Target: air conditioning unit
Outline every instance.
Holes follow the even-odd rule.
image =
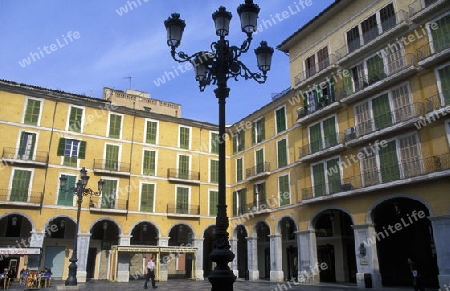
[[[356,134],[355,127],[351,127],[346,130],[345,137],[345,141],[347,141],[352,140],[356,138]]]

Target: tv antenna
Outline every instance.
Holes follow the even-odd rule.
[[[131,86],[132,77],[130,76],[126,77],[122,77],[125,79],[129,79],[129,89],[133,88]]]

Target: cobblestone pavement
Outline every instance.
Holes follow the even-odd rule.
[[[348,291],[365,290],[359,289],[355,285],[349,284],[330,284],[308,285],[295,285],[291,282],[278,283],[261,280],[254,282],[239,280],[234,283],[234,291],[247,291],[251,290],[256,291],[293,291],[297,290],[308,291]],[[132,280],[127,283],[123,283],[104,281],[91,281],[78,284],[79,290],[100,291],[110,291],[117,290],[122,291],[143,290],[144,280]],[[175,279],[164,282],[157,282],[157,291],[188,291],[192,290],[199,291],[211,291],[211,284],[207,279],[203,281],[198,281]],[[58,286],[63,287],[64,281],[53,281],[51,288],[31,289],[21,289],[15,281],[9,290],[26,290],[54,291],[59,290]],[[373,291],[377,290],[390,291],[413,291],[413,288],[392,288],[385,287],[378,289],[367,289]],[[150,282],[148,290],[152,290]],[[426,291],[433,291],[430,288]]]

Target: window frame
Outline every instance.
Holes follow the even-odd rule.
[[[277,180],[278,192],[279,193],[278,197],[278,201],[279,207],[292,204],[292,197],[290,183],[290,173],[286,173],[279,175]],[[285,177],[287,177],[287,184],[289,196],[288,203],[283,203],[284,199],[284,193],[287,193],[285,192],[281,193],[281,179]]]
[[[25,171],[30,172],[30,177],[28,183],[27,189],[27,194],[26,201],[22,201],[24,202],[28,202],[30,197],[30,192],[31,194],[33,187],[32,189],[34,178],[34,169],[17,167],[12,167],[9,181],[8,194],[7,200],[11,202],[11,198],[13,190],[14,175],[16,171]],[[19,200],[13,200],[16,201],[21,201]]]
[[[450,106],[450,102],[449,104],[446,104],[447,103],[445,98],[444,91],[442,85],[441,77],[439,73],[439,70],[443,69],[448,67],[450,71],[450,62],[447,62],[435,68],[434,73],[435,71],[435,76],[437,84],[438,91],[439,97],[441,104],[445,104],[447,106]],[[448,93],[450,96],[450,89]]]
[[[312,185],[313,191],[313,197],[320,197],[330,195],[332,195],[331,192],[329,185],[330,183],[329,177],[331,177],[327,174],[328,170],[328,162],[332,161],[337,159],[339,177],[340,179],[340,184],[343,185],[344,178],[343,177],[343,169],[339,166],[342,161],[341,160],[341,156],[339,155],[335,155],[323,160],[313,163],[310,164],[311,185]],[[325,182],[324,195],[321,195],[317,196],[316,193],[315,185],[314,170],[313,171],[314,166],[318,165],[322,164],[324,168],[324,174]]]
[[[242,156],[238,158],[236,158],[236,165],[235,163],[236,169],[236,182],[238,183],[243,181],[244,179],[244,157]],[[241,161],[241,166],[240,171],[239,170],[239,166],[238,161]],[[239,177],[239,172],[240,172],[240,180]]]
[[[144,133],[143,138],[143,143],[148,144],[158,144],[159,142],[159,138],[158,134],[159,130],[159,122],[158,120],[150,119],[146,118],[148,119],[145,119]],[[148,126],[149,122],[154,123],[156,124],[155,135],[155,141],[154,143],[150,142],[148,142]]]
[[[118,147],[117,161],[118,165],[117,164],[117,169],[115,169],[115,171],[119,171],[117,170],[121,167],[119,165],[121,161],[121,154],[122,148],[121,144],[107,143],[105,143],[104,148],[104,153],[103,157],[104,163],[104,168],[108,170],[106,164],[107,166],[107,149],[108,145]]]
[[[17,157],[18,155],[19,159],[23,159],[21,153],[21,148],[22,134],[28,134],[36,136],[34,142],[32,142],[33,147],[31,152],[30,153],[30,157],[26,160],[34,160],[36,156],[38,140],[39,138],[39,132],[30,131],[26,130],[20,130],[18,135],[17,146],[16,145],[17,151]]]
[[[338,136],[339,132],[339,125],[338,121],[337,114],[333,114],[325,117],[313,123],[309,124],[307,129],[309,146],[310,153],[315,153],[329,148],[331,148],[327,146],[326,145],[326,138],[324,128],[324,121],[325,121],[334,117],[335,132],[337,140],[337,141],[336,145],[332,146],[331,147],[333,147],[339,145],[340,143]],[[317,125],[318,124],[320,124],[321,141],[322,149],[316,150],[318,151],[313,151],[312,144],[310,128]]]
[[[213,154],[218,154],[219,152],[220,137],[218,132],[214,131],[211,131],[210,134],[210,145],[209,152]]]
[[[109,138],[116,139],[122,139],[123,126],[124,120],[124,116],[125,115],[121,114],[110,112],[108,116],[108,120],[107,135],[105,135]],[[118,137],[112,137],[110,133],[111,133],[111,115],[120,116],[121,119],[120,122],[119,134]]]
[[[178,146],[179,148],[188,150],[191,149],[191,144],[192,140],[191,135],[192,137],[192,127],[185,126],[181,125],[179,125],[178,134]],[[188,130],[188,142],[187,147],[182,146],[182,134],[181,132],[182,128]]]
[[[180,178],[181,174],[180,160],[181,156],[184,156],[188,158],[188,162],[187,175],[186,179],[188,179],[190,178],[191,166],[192,162],[191,155],[184,154],[180,153],[177,154],[177,159],[176,163],[177,167],[177,178],[183,179],[184,178]]]
[[[139,211],[142,212],[151,213],[155,213],[156,194],[157,192],[157,183],[147,182],[147,181],[145,182],[141,181],[139,186]],[[143,186],[145,185],[153,185],[153,199],[151,207],[150,206],[151,210],[149,211],[143,210],[142,204]]]
[[[67,117],[67,121],[66,130],[72,132],[79,133],[83,133],[84,123],[85,111],[85,107],[83,106],[70,105],[69,108]],[[73,109],[79,109],[81,110],[81,114],[79,127],[79,131],[77,131],[73,130],[73,127],[70,122],[71,122],[70,117]]]
[[[157,161],[158,153],[156,150],[148,148],[143,148],[142,155],[142,175],[147,176],[157,176]],[[146,174],[146,170],[144,166],[145,164],[145,153],[147,152],[153,152],[154,154],[154,165],[153,174]],[[152,170],[151,168],[150,171]]]
[[[217,159],[209,159],[209,179],[210,183],[218,184],[219,180],[219,160]],[[217,171],[215,174],[213,171],[213,164],[216,164],[217,166]],[[213,180],[214,176],[215,176],[216,180]]]
[[[109,201],[109,207],[104,207],[105,205],[103,200],[107,197],[111,197],[111,192],[109,195],[105,196],[104,197],[105,191],[104,189],[102,192],[100,198],[100,203],[99,208],[104,209],[116,209],[118,198],[119,192],[120,194],[119,188],[120,190],[120,179],[116,178],[108,177],[105,178],[103,177],[100,178],[104,181],[104,186],[103,186],[105,189],[105,185],[109,182],[107,181],[115,181],[116,183],[116,188],[112,188],[112,190],[116,190],[114,192],[114,196],[112,196],[114,200],[113,201]],[[114,205],[113,206],[111,202],[113,202]]]
[[[275,116],[274,120],[275,124],[276,133],[279,134],[287,130],[287,121],[286,110],[286,106],[284,105],[282,105],[274,111],[274,116]],[[283,129],[281,131],[278,126],[282,124],[279,124],[278,116],[278,112],[281,112],[279,111],[283,110],[283,121],[282,119],[283,124],[282,125]]]
[[[277,158],[277,162],[278,168],[282,168],[287,166],[288,164],[289,166],[289,159],[288,150],[289,146],[288,145],[288,141],[286,137],[282,137],[284,138],[277,140],[276,144]],[[285,163],[283,166],[280,162],[280,142],[283,142],[281,141],[285,141],[284,153],[285,155]]]
[[[428,43],[429,41],[431,54],[435,54],[437,50],[436,50],[432,33],[431,25],[427,25],[426,24]],[[450,12],[447,12],[433,19],[430,23],[434,23],[437,24],[437,21],[441,20],[443,18],[448,17],[450,16]]]
[[[208,216],[214,217],[217,216],[217,206],[216,208],[213,212],[211,206],[211,197],[212,193],[216,193],[217,197],[217,202],[218,200],[218,189],[209,189],[208,192]]]
[[[253,122],[252,131],[253,138],[251,139],[255,142],[252,143],[255,144],[261,143],[266,139],[265,136],[265,117],[260,117]],[[257,138],[260,137],[260,139]]]
[[[22,123],[27,125],[34,126],[41,126],[41,120],[44,103],[45,100],[43,99],[27,96],[25,98],[25,104],[22,115]],[[25,121],[26,117],[27,107],[28,109],[28,104],[29,100],[37,101],[40,103],[39,107],[39,111],[37,119],[36,124],[32,123],[28,123]]]
[[[175,188],[175,213],[182,214],[190,214],[189,211],[190,210],[189,207],[191,204],[191,187],[184,185],[176,185]],[[187,203],[187,211],[186,213],[182,213],[178,212],[178,189],[181,189],[179,188],[187,189],[187,197],[188,195]]]

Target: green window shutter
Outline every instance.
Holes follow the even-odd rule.
[[[450,66],[448,66],[438,70],[441,83],[441,89],[445,104],[446,105],[450,105]]]
[[[286,139],[281,139],[283,140],[278,141],[278,167],[281,168],[286,166],[287,164],[287,146]]]
[[[66,184],[64,188],[60,189],[57,203],[58,205],[73,206],[73,201],[74,193],[72,189],[75,187],[76,179],[78,177],[74,176],[66,175],[67,181],[66,179]]]
[[[176,209],[176,213],[187,214],[189,213],[189,204],[188,206],[189,197],[188,190],[190,189],[186,188],[178,187],[177,190]]]
[[[156,142],[157,124],[157,122],[149,121],[147,121],[147,126],[146,139],[146,143],[155,144]]]
[[[57,156],[64,156],[65,151],[65,147],[66,141],[64,138],[60,138],[59,140],[57,152]]]
[[[344,76],[343,78],[344,90],[345,94],[343,95],[347,96],[353,93],[354,91],[353,82],[353,78],[350,70],[347,70],[347,73],[342,75]]]
[[[189,177],[189,156],[181,155],[179,157],[179,165],[178,174],[178,178],[183,179],[188,179]]]
[[[81,127],[83,110],[80,108],[75,107],[71,107],[69,117],[69,131],[77,132],[81,132]]]
[[[237,137],[235,134],[233,137],[233,154],[236,154],[237,152]]]
[[[276,119],[277,133],[279,133],[285,130],[286,130],[286,125],[285,112],[285,108],[283,107],[276,111]]]
[[[26,146],[24,142],[25,138],[25,136],[28,134],[25,132],[21,132],[20,139],[19,149],[18,153],[20,156],[20,158],[25,154],[26,150]]]
[[[309,128],[310,136],[310,143],[311,153],[313,153],[323,149],[322,140],[321,125],[322,124],[318,123]]]
[[[86,151],[87,142],[85,141],[80,141],[79,150],[78,158],[81,159],[85,159]]]
[[[257,174],[265,171],[264,166],[264,154],[263,149],[259,149],[261,150],[256,151],[256,172]]]
[[[243,180],[243,162],[242,158],[238,158],[236,162],[236,178],[237,182],[239,182]]]
[[[219,134],[217,133],[211,133],[211,153],[218,154],[219,150]],[[233,146],[233,151],[234,149],[234,144]],[[235,139],[235,137],[232,138]],[[234,140],[233,141],[234,143]]]
[[[156,162],[155,164],[156,152],[154,151],[150,151],[146,150],[144,151],[143,168],[143,174],[145,175],[149,175],[154,176],[155,174]]]
[[[218,175],[219,161],[217,160],[210,160],[210,182],[213,183],[218,183]]]
[[[381,172],[382,182],[384,183],[400,179],[400,172],[397,154],[396,149],[396,142],[395,140],[388,143],[385,147],[381,147],[379,151],[380,166]]]
[[[217,216],[218,195],[218,191],[210,191],[209,194],[209,203],[210,201],[209,210],[209,215],[212,216]]]
[[[323,121],[324,138],[325,142],[325,148],[331,147],[337,145],[338,143],[337,135],[336,130],[336,125],[335,127],[336,121],[334,116],[332,117],[327,119]]]
[[[233,191],[233,216],[238,216],[237,201],[237,192],[235,191]]]
[[[264,117],[260,119],[261,125],[261,141],[265,140],[265,119]]]
[[[290,198],[289,179],[289,175],[279,176],[279,196],[280,206],[286,205],[290,204]]]
[[[376,129],[382,129],[392,125],[392,116],[390,107],[389,102],[388,93],[373,99],[372,102],[374,121]]]
[[[240,143],[242,151],[243,150],[245,149],[245,131],[242,130],[240,133],[241,133],[240,136],[241,143]]]
[[[324,169],[324,165],[325,164],[321,163],[313,166],[312,171],[313,169],[313,181],[314,195],[315,197],[324,196],[326,193],[325,174]]]
[[[154,193],[155,185],[153,184],[142,184],[141,193],[141,205],[140,210],[143,212],[153,212],[154,197]]]
[[[247,189],[245,188],[240,191],[240,198],[241,204],[240,202],[241,208],[242,213],[247,213]]]
[[[30,184],[31,172],[32,171],[22,170],[14,170],[12,185],[12,187],[10,197],[10,201],[14,201],[27,202],[28,198],[28,193]]]
[[[448,36],[450,33],[450,15],[448,15],[436,21],[437,27],[437,29],[431,29],[432,41],[433,48],[435,53],[438,53],[449,47],[449,40]]]
[[[40,107],[41,102],[39,100],[29,99],[28,98],[27,104],[24,121],[24,123],[32,125],[37,125],[38,119],[39,119]]]
[[[180,127],[180,148],[187,149],[189,149],[189,128],[184,127]]]
[[[368,80],[369,84],[371,84],[381,80],[385,78],[386,76],[384,71],[384,67],[383,58],[377,54],[367,60],[368,76]]]
[[[114,114],[110,114],[110,122],[109,137],[112,138],[120,138],[121,124],[122,116]]]
[[[119,146],[106,144],[106,152],[105,169],[108,170],[113,170],[117,171],[118,169],[118,158]]]
[[[339,163],[339,159],[335,159],[327,161],[327,166],[328,186],[328,193],[331,194],[336,193],[341,191],[341,181]]]
[[[266,191],[265,182],[264,182],[260,184],[261,186],[260,201],[261,203],[266,204]]]
[[[254,122],[252,126],[252,144],[255,144],[256,142],[256,122]]]
[[[18,153],[20,159],[31,159],[33,158],[34,150],[36,139],[36,134],[32,133],[24,132],[22,132],[20,138],[20,143]]]
[[[115,203],[117,188],[117,180],[104,180],[104,182],[101,199],[101,208],[112,209],[116,208],[115,207]]]

